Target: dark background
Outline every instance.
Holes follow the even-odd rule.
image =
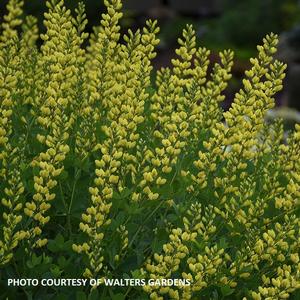
[[[180,32],[186,23],[192,23],[196,30],[199,43],[212,50],[212,60],[216,59],[218,51],[225,48],[232,48],[236,54],[234,72],[234,76],[229,89],[230,98],[238,88],[241,76],[248,65],[248,59],[256,53],[256,47],[267,33],[274,32],[280,34],[280,46],[278,57],[288,63],[288,77],[286,81],[285,88],[277,100],[279,106],[290,107],[300,110],[300,91],[298,82],[300,82],[300,0],[183,0],[123,0],[123,7],[124,17],[122,21],[122,27],[125,32],[129,27],[134,29],[143,26],[146,19],[151,18],[158,19],[161,30],[160,36],[161,42],[158,49],[158,56],[154,62],[155,68],[169,65]],[[89,21],[87,31],[92,32],[94,26],[98,25],[104,8],[102,0],[82,0],[86,5],[87,16]],[[42,22],[43,14],[46,10],[45,1],[41,0],[25,0],[24,10],[26,14],[31,14],[38,17],[40,30],[44,31]],[[2,20],[8,0],[0,0],[0,23]],[[73,11],[79,1],[65,0],[66,5]],[[296,111],[292,111],[293,118],[300,118]]]

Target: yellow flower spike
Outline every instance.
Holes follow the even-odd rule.
[[[1,203],[3,206],[3,224],[2,228],[3,232],[2,239],[0,242],[0,266],[7,265],[13,257],[14,250],[18,245],[20,241],[27,237],[27,235],[19,229],[20,224],[23,218],[22,214],[23,210],[22,211],[23,205],[21,200],[22,195],[25,191],[22,180],[20,166],[24,161],[25,138],[22,135],[18,140],[18,147],[12,148],[9,141],[6,145],[6,151],[8,151],[5,159],[2,163],[5,169],[3,181],[7,187],[4,188],[3,198],[1,199]],[[29,209],[28,214],[32,213]]]
[[[4,30],[1,35],[0,41],[0,45],[2,46],[8,43],[12,43],[13,38],[17,36],[17,32],[15,28],[20,25],[22,24],[22,20],[19,18],[23,12],[22,9],[24,3],[23,1],[15,0],[10,0],[7,5],[7,9],[8,13],[5,17],[5,23],[2,24],[2,27]]]
[[[87,266],[83,275],[94,279],[113,272],[139,243],[140,229],[135,233],[121,225],[117,230],[119,248],[112,258],[114,266],[106,262],[110,234],[115,225],[113,218],[123,206],[119,201],[133,201],[130,209],[151,207],[149,217],[166,217],[162,224],[169,236],[162,245],[146,258],[142,273],[145,278],[158,279],[170,279],[176,276],[191,280],[191,286],[147,286],[142,289],[154,299],[189,299],[202,297],[210,289],[221,284],[233,290],[233,296],[256,274],[256,284],[239,297],[258,299],[286,298],[299,288],[299,219],[295,210],[299,201],[300,174],[299,153],[300,127],[298,123],[283,146],[284,130],[280,120],[268,125],[264,120],[266,111],[274,106],[274,94],[282,88],[285,65],[272,58],[278,43],[276,35],[268,35],[258,49],[258,57],[250,60],[251,66],[245,73],[243,84],[229,110],[223,114],[219,104],[225,99],[223,92],[231,75],[233,52],[228,50],[220,53],[220,61],[209,66],[209,50],[196,47],[195,33],[191,25],[183,31],[172,67],[157,71],[154,88],[150,77],[159,28],[156,21],[147,20],[145,28],[134,32],[129,30],[120,43],[120,24],[122,2],[118,0],[105,0],[107,10],[91,37],[89,48],[84,48],[86,18],[83,5],[79,4],[75,17],[64,6],[64,1],[53,0],[46,2],[49,10],[45,15],[46,32],[41,35],[43,42],[41,47],[36,47],[37,32],[36,19],[26,17],[20,31],[22,1],[10,0],[9,12],[3,23],[0,40],[0,169],[3,216],[0,250],[0,265],[8,264],[21,240],[28,239],[29,254],[48,243],[43,234],[49,220],[50,201],[65,196],[64,178],[68,175],[67,184],[73,175],[69,167],[75,167],[75,180],[81,180],[81,169],[93,176],[88,187],[88,205],[81,214],[80,228],[82,243],[71,246]],[[25,133],[26,142],[30,142],[32,128],[42,146],[36,149],[16,139],[16,134]],[[23,147],[26,154],[32,150],[44,149],[29,162],[22,158]],[[33,171],[33,193],[28,193],[28,168]],[[161,228],[152,230],[161,239]],[[174,211],[182,216],[180,220],[174,220]],[[72,193],[77,198],[76,181]],[[26,231],[19,230],[28,223]],[[65,198],[71,205],[74,199]],[[70,165],[75,154],[76,162]],[[207,78],[208,69],[212,74]]]
[[[37,137],[41,142],[46,144],[48,148],[46,153],[41,153],[39,160],[40,174],[41,180],[39,180],[40,185],[35,185],[36,194],[32,197],[37,205],[36,209],[31,212],[27,211],[27,214],[34,216],[41,227],[48,222],[49,218],[42,215],[48,211],[51,205],[46,202],[54,199],[55,194],[49,192],[58,184],[53,178],[60,175],[62,171],[62,164],[66,156],[70,149],[66,142],[69,137],[68,131],[72,126],[74,117],[67,114],[65,108],[69,105],[77,105],[70,102],[74,94],[69,93],[68,97],[64,96],[65,90],[71,90],[76,91],[76,86],[79,79],[75,76],[83,62],[82,57],[83,53],[80,47],[84,37],[78,37],[78,32],[72,24],[72,18],[69,10],[65,10],[63,1],[46,2],[49,10],[45,15],[46,19],[45,23],[47,30],[46,34],[42,35],[42,39],[45,41],[41,49],[43,55],[38,63],[40,65],[48,65],[49,69],[44,69],[50,82],[49,84],[40,80],[38,82],[38,91],[40,92],[35,99],[36,109],[35,113],[38,121],[47,131],[46,135]],[[26,43],[31,43],[34,36],[30,38],[28,28],[26,34],[28,35]],[[42,101],[43,96],[40,95],[46,91],[48,99]],[[27,26],[34,27],[34,20],[29,20]],[[54,23],[60,23],[61,30],[58,30]],[[43,246],[45,242],[36,243],[39,247]],[[79,8],[81,15],[83,7]],[[34,232],[31,238],[34,239]],[[54,117],[50,119],[50,114]],[[68,32],[69,36],[66,38]]]
[[[124,38],[127,44],[121,47],[116,46],[119,36],[118,32],[119,30],[118,21],[123,14],[117,12],[121,7],[121,1],[106,1],[107,9],[108,13],[103,15],[102,28],[99,28],[99,33],[89,50],[88,76],[90,77],[91,86],[88,88],[97,91],[96,97],[101,100],[107,111],[103,111],[111,122],[111,128],[102,127],[107,136],[106,146],[100,145],[103,154],[102,159],[95,162],[97,166],[95,183],[104,187],[101,191],[93,190],[92,200],[102,213],[96,215],[97,223],[96,230],[102,230],[101,227],[109,225],[110,221],[106,216],[109,212],[109,206],[105,205],[113,197],[113,192],[112,185],[118,184],[118,191],[122,193],[123,189],[122,183],[117,175],[123,167],[120,160],[122,160],[130,162],[124,171],[127,172],[136,172],[136,165],[137,161],[134,156],[126,153],[136,148],[136,141],[139,137],[137,130],[137,125],[143,121],[143,101],[147,96],[143,86],[150,82],[150,62],[145,59],[143,67],[138,57],[148,55],[148,59],[153,56],[154,47],[148,48],[138,47],[139,42],[156,45],[155,35],[158,31],[154,23],[147,21],[148,29],[144,29],[142,36],[138,30],[136,33],[130,31]],[[104,35],[109,41],[105,49],[106,54],[106,58],[102,60],[104,64],[108,63],[107,67],[101,68],[101,62],[99,59],[99,50],[103,45]],[[100,246],[100,242],[89,249],[88,254],[97,253]],[[124,75],[121,75],[120,70],[122,66],[117,64],[117,56],[122,62]],[[132,197],[132,201],[138,201],[140,197],[139,193],[134,193]],[[139,95],[140,101],[132,101],[140,88],[142,89]],[[149,189],[149,198],[156,199],[159,195],[152,193]],[[151,181],[153,175],[146,171],[145,178]],[[96,268],[91,265],[90,272],[99,272],[100,268]],[[102,113],[96,109],[95,113],[99,115],[93,119],[99,120]],[[95,100],[85,104],[87,106],[96,104]],[[111,86],[111,94],[103,92]],[[125,237],[123,248],[125,248],[127,243]],[[140,82],[141,74],[145,81]],[[95,126],[90,122],[90,128]],[[89,213],[88,209],[85,218]],[[106,73],[105,70],[111,70]],[[83,230],[86,227],[81,226]],[[90,111],[87,113],[94,113]],[[113,150],[107,150],[113,148]]]

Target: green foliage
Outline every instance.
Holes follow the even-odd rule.
[[[135,32],[129,30],[120,43],[121,0],[104,0],[107,9],[93,35],[87,48],[82,47],[88,37],[85,32],[86,20],[84,5],[80,3],[74,17],[62,0],[46,1],[48,11],[44,17],[45,32],[40,35],[44,43],[37,47],[37,21],[29,16],[22,21],[22,1],[11,0],[7,6],[8,12],[1,27],[0,46],[0,180],[1,216],[0,253],[1,299],[176,299],[275,299],[298,298],[300,284],[299,237],[300,159],[300,127],[298,123],[285,142],[281,120],[265,123],[266,112],[274,106],[274,95],[281,90],[286,66],[274,58],[278,41],[275,34],[267,35],[257,50],[257,57],[250,60],[251,66],[246,72],[242,87],[229,110],[223,113],[220,104],[225,98],[223,94],[231,77],[233,51],[221,51],[219,61],[210,67],[209,50],[196,46],[195,31],[191,25],[185,26],[171,67],[154,72],[151,63],[156,54],[158,28],[155,21],[148,20],[144,28]],[[8,278],[67,279],[94,279],[145,280],[145,285],[92,287],[88,284],[84,286],[7,286]],[[186,280],[186,285],[151,285],[149,280],[176,280]]]
[[[209,24],[209,31],[205,39],[207,39],[214,44],[228,44],[237,47],[252,49],[255,44],[259,42],[264,35],[271,31],[282,32],[291,28],[300,20],[300,13],[299,6],[296,0],[281,1],[279,0],[264,1],[254,0],[247,1],[225,0],[223,4],[224,10],[221,17]],[[242,22],[243,26],[239,26]]]

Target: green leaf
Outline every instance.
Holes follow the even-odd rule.
[[[65,257],[63,256],[59,256],[58,261],[57,259],[58,265],[62,268],[64,268],[68,263]]]
[[[51,268],[50,269],[50,270],[52,274],[55,278],[59,277],[62,273],[64,271],[60,270],[60,268],[56,265],[55,265]]]
[[[227,296],[231,295],[234,291],[234,289],[232,289],[227,285],[225,285],[221,287],[221,292],[224,297]]]
[[[42,256],[36,256],[35,252],[32,257],[32,264],[33,266],[37,266],[37,265],[41,264],[42,260]]]
[[[49,240],[48,244],[47,245],[48,250],[54,253],[58,252],[59,251],[59,247],[58,249],[56,242],[53,240]]]
[[[222,249],[227,249],[228,248],[228,244],[225,237],[222,237],[219,242],[219,248]]]
[[[55,241],[59,247],[63,247],[64,243],[64,238],[60,233],[56,236]]]
[[[133,269],[137,268],[138,264],[137,263],[137,259],[136,255],[132,255],[134,256],[129,256],[128,258],[123,260],[123,261],[119,267],[123,272],[129,272]]]
[[[137,270],[131,271],[132,278],[135,279],[142,279],[143,277],[143,276],[140,270],[139,269],[135,269]]]
[[[66,244],[63,236],[59,232],[55,238],[54,240],[49,240],[47,247],[51,252],[55,253],[60,251],[67,250],[65,246],[67,246],[64,244]]]
[[[30,269],[34,268],[34,265],[33,265],[31,260],[27,260],[26,263],[27,267]]]
[[[69,176],[68,172],[65,170],[64,169],[58,177],[59,180],[62,181],[66,180]]]

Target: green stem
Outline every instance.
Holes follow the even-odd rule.
[[[165,201],[161,201],[160,203],[152,212],[145,220],[140,226],[136,232],[135,233],[133,237],[128,246],[128,249],[130,249],[134,241],[141,230],[145,224],[156,212],[162,205],[164,202]]]
[[[67,209],[67,205],[65,200],[64,197],[62,188],[61,181],[59,183],[60,192],[62,201],[65,208],[66,211]]]
[[[71,212],[74,198],[75,194],[76,185],[80,176],[81,170],[79,169],[78,168],[75,172],[75,177],[73,186],[72,190],[71,199],[70,201],[68,210],[67,215],[67,225],[70,236],[72,235],[71,215]]]

